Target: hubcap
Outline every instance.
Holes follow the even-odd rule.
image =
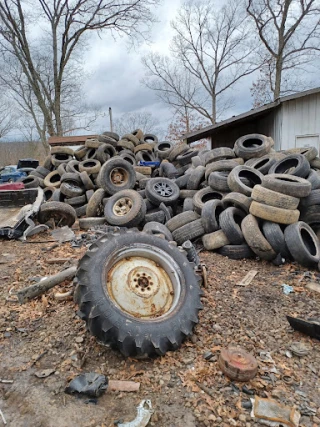
[[[166,183],[161,182],[155,184],[154,187],[155,192],[161,196],[166,197],[170,197],[173,193],[173,191],[171,187]]]
[[[127,197],[123,197],[116,202],[113,207],[113,213],[117,216],[123,216],[129,213],[132,208],[133,204],[131,199]]]
[[[181,286],[179,278],[179,270],[178,266],[173,266],[175,263],[164,251],[160,256],[150,249],[135,248],[124,250],[111,269],[106,271],[106,289],[113,303],[117,306],[124,312],[136,318],[153,320],[167,314],[172,311],[179,301],[181,290]]]
[[[127,182],[128,178],[128,174],[126,170],[122,168],[114,168],[110,173],[110,179],[114,185],[123,185]]]

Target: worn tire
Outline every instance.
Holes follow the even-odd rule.
[[[244,239],[243,234],[241,230],[241,225],[242,221],[246,215],[243,211],[234,207],[229,207],[223,211],[220,215],[219,219],[219,223],[222,230],[231,244],[239,245],[243,243]]]
[[[174,230],[172,233],[174,239],[177,243],[178,245],[182,245],[186,240],[190,240],[191,241],[196,239],[204,235],[204,229],[202,223],[201,218],[186,224]]]
[[[296,176],[285,174],[268,174],[262,178],[262,186],[271,190],[294,197],[298,198],[302,197],[306,197],[310,194],[311,190],[311,183],[305,179]]]
[[[318,150],[314,147],[304,147],[300,148],[296,148],[290,149],[285,151],[285,153],[292,154],[300,154],[306,157],[306,159],[310,162],[312,162],[318,155]]]
[[[251,196],[252,190],[255,185],[262,183],[263,175],[258,171],[256,169],[245,166],[237,166],[232,170],[228,176],[228,185],[231,191],[245,194],[247,196]],[[241,177],[242,178],[248,179],[250,187],[241,181]]]
[[[182,212],[182,213],[175,216],[168,221],[165,224],[169,231],[172,232],[179,228],[196,220],[199,219],[199,215],[195,212],[191,211],[185,211],[187,212]]]
[[[44,186],[47,187],[52,187],[56,188],[60,187],[61,181],[61,177],[58,171],[52,171],[45,177],[44,182]]]
[[[291,224],[299,221],[300,211],[296,209],[294,210],[278,208],[278,207],[271,206],[253,201],[250,207],[250,213],[255,216],[262,219],[269,221],[274,222],[281,224]]]
[[[162,224],[166,223],[165,222],[165,213],[161,210],[157,209],[157,210],[148,211],[145,216],[144,221],[144,223],[153,222],[158,222]]]
[[[186,144],[185,143],[182,143],[175,145],[168,156],[168,160],[171,162],[172,162],[180,155],[184,153],[189,150],[190,147]]]
[[[206,166],[213,162],[216,162],[222,160],[226,160],[234,158],[235,156],[234,150],[230,148],[226,147],[221,147],[210,150],[206,153],[205,158],[205,164]]]
[[[187,189],[192,190],[198,190],[201,183],[202,182],[205,180],[205,170],[206,170],[204,166],[197,166],[191,173],[187,175],[189,178],[187,184]]]
[[[246,160],[256,157],[261,157],[269,153],[272,145],[271,139],[263,135],[259,134],[249,134],[244,136],[237,139],[234,145],[234,150],[237,156]]]
[[[172,205],[178,200],[180,191],[179,187],[172,181],[167,178],[162,178],[153,178],[148,181],[145,188],[146,194],[146,198],[152,203],[158,206],[160,203],[164,203],[166,205]]]
[[[74,154],[74,150],[69,147],[61,146],[54,146],[56,147],[51,147],[51,155],[60,154],[64,154],[69,156],[73,156]]]
[[[231,159],[232,160],[224,160],[216,161],[211,163],[206,166],[205,177],[205,179],[208,179],[209,175],[213,172],[229,172],[233,169],[239,165],[236,161]]]
[[[92,217],[101,216],[103,209],[102,201],[105,196],[105,190],[100,188],[95,191],[93,195],[88,202],[86,212],[86,216],[88,217]]]
[[[202,293],[200,288],[201,278],[195,274],[193,266],[174,244],[160,238],[143,233],[132,232],[107,234],[91,245],[90,249],[80,261],[77,276],[78,283],[75,293],[75,301],[79,306],[79,316],[86,321],[89,331],[101,342],[119,350],[125,356],[146,356],[163,355],[168,351],[173,351],[180,347],[184,339],[192,334],[193,327],[198,321],[198,311],[202,308],[200,297]],[[120,273],[119,288],[113,287],[113,272],[122,270],[116,270],[117,265],[134,261],[138,255],[141,259],[142,267],[135,268],[151,268],[157,284],[165,274],[166,280],[161,281],[161,290],[167,289],[165,283],[169,283],[169,289],[173,289],[175,298],[173,308],[165,312],[152,304],[148,305],[153,311],[151,318],[134,311],[139,305],[140,297],[134,293],[123,301],[124,306],[120,306],[115,295],[117,291],[120,300],[126,289],[122,290],[121,284],[126,285],[129,279]],[[110,288],[114,291],[111,298]],[[126,300],[135,302],[125,303]]]
[[[247,243],[253,252],[259,257],[266,260],[270,261],[276,258],[277,254],[264,236],[260,229],[259,224],[257,220],[253,215],[249,214],[243,220],[241,226],[244,238]]]
[[[270,169],[279,159],[275,155],[271,154],[266,155],[259,158],[253,158],[246,161],[246,166],[252,167],[252,168],[256,169],[264,175],[268,173]],[[278,153],[281,159],[285,157],[285,155],[280,155],[280,153]]]
[[[220,255],[225,256],[231,259],[237,260],[249,258],[253,258],[255,255],[248,245],[244,243],[243,244],[237,245],[226,245],[218,249],[218,251],[217,251]]]
[[[240,209],[248,214],[252,200],[250,197],[244,195],[244,194],[236,192],[232,192],[225,195],[222,200],[224,208],[232,207],[233,206]]]
[[[294,154],[286,156],[284,159],[279,160],[274,164],[273,164],[269,170],[269,174],[288,174],[304,178],[308,176],[310,171],[310,165],[306,157],[301,154]]]
[[[40,223],[45,223],[53,219],[56,227],[60,227],[67,226],[71,227],[77,219],[76,213],[73,207],[67,204],[60,202],[55,202],[47,202],[41,205],[38,214],[38,219]]]
[[[217,172],[212,172],[209,176],[208,183],[210,187],[214,190],[225,192],[229,192],[230,190],[229,186],[228,185],[228,177],[229,173],[228,172],[220,171],[215,171]]]
[[[299,203],[299,199],[295,197],[290,196],[268,189],[260,185],[256,185],[253,189],[251,197],[255,201],[267,205],[279,208],[293,210],[297,209]]]
[[[320,189],[320,176],[316,171],[311,169],[309,174],[306,178],[311,184],[311,189],[313,190]]]
[[[162,160],[168,158],[169,155],[174,146],[173,143],[172,143],[168,141],[164,141],[156,144],[156,145],[154,148],[154,150],[158,158]]]
[[[104,208],[104,215],[109,225],[124,227],[135,227],[139,225],[144,219],[146,212],[146,206],[141,196],[134,190],[126,189],[118,192],[109,198]]]
[[[98,160],[94,159],[87,159],[89,160],[85,160],[79,163],[79,171],[82,172],[86,171],[89,174],[98,174],[101,168],[101,164]]]
[[[85,217],[87,218],[83,218],[79,219],[79,225],[80,229],[84,230],[88,230],[91,228],[96,226],[103,225],[107,222],[106,221],[104,217]]]
[[[38,178],[38,177],[30,175],[20,179],[20,180],[18,181],[23,183],[25,188],[36,188],[40,186],[40,178]]]
[[[224,209],[223,202],[220,200],[208,200],[204,205],[202,209],[201,215],[202,223],[203,226],[206,234],[211,233],[220,229],[220,225],[219,218]]]
[[[223,197],[223,193],[220,192],[212,189],[210,187],[206,187],[196,192],[194,196],[193,195],[193,200],[194,210],[200,215],[204,206],[205,203],[210,200],[221,200]]]
[[[106,162],[102,167],[97,178],[97,182],[99,186],[103,188],[108,194],[112,195],[121,190],[128,189],[133,189],[135,185],[136,179],[135,172],[132,165],[123,159],[118,157],[114,157]]]
[[[61,193],[62,193],[67,197],[71,198],[75,197],[80,196],[84,193],[84,189],[78,184],[73,182],[65,181],[67,182],[62,182],[60,188]]]
[[[265,237],[272,247],[275,252],[280,255],[287,260],[291,259],[290,258],[290,254],[287,247],[285,242],[284,233],[279,224],[273,222],[265,221],[262,224],[262,230]]]
[[[164,224],[156,222],[149,222],[144,225],[144,227],[142,231],[148,234],[158,235],[161,234],[164,236],[167,241],[172,241],[173,239],[171,232],[168,229]]]
[[[215,250],[220,248],[226,245],[229,245],[230,243],[225,234],[222,230],[217,230],[217,231],[207,234],[206,234],[202,237],[202,241],[204,246],[206,250]]]
[[[74,157],[79,161],[83,160],[88,150],[86,146],[82,145],[84,146],[81,146],[77,149],[74,152]]]
[[[287,247],[288,247],[289,251],[294,259],[296,261],[303,266],[308,267],[315,267],[319,263],[320,255],[320,246],[319,241],[316,235],[309,225],[301,221],[297,222],[297,223],[289,225],[285,230],[284,235]]]

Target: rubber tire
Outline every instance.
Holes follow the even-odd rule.
[[[73,207],[69,205],[62,202],[58,202],[50,201],[52,202],[47,202],[41,205],[38,214],[38,219],[40,223],[45,223],[49,221],[49,220],[53,218],[56,226],[62,227],[67,226],[71,227],[74,223],[76,221],[77,217],[76,213]]]
[[[154,148],[154,150],[159,159],[164,159],[168,158],[169,155],[174,146],[173,143],[172,143],[168,141],[164,141],[156,144],[156,145]]]
[[[194,209],[200,216],[202,214],[201,213],[205,203],[210,200],[222,200],[223,196],[223,194],[222,193],[215,190],[213,190],[209,187],[205,187],[207,188],[202,189],[195,193],[193,197],[193,201]]]
[[[210,150],[206,153],[205,158],[205,164],[206,166],[213,162],[216,162],[222,160],[226,160],[234,158],[235,156],[234,150],[230,148],[226,147],[221,147]]]
[[[81,186],[82,184],[82,182],[79,173],[70,173],[67,172],[61,176],[61,183],[66,182],[74,184]]]
[[[270,167],[269,174],[288,174],[304,178],[308,176],[310,172],[310,165],[306,157],[301,154],[294,154],[286,156],[284,159],[279,160],[274,164]]]
[[[304,147],[300,148],[296,148],[290,149],[285,151],[285,153],[290,154],[300,154],[304,156],[305,156],[308,161],[311,162],[318,156],[318,150],[314,147]]]
[[[74,150],[69,147],[61,146],[54,146],[56,147],[51,147],[51,155],[60,154],[65,154],[71,156],[75,155],[74,154]]]
[[[272,154],[267,154],[267,155],[257,158],[253,158],[246,161],[245,165],[253,168],[256,169],[263,174],[267,174],[272,166],[276,163],[278,159]],[[286,157],[285,156],[284,154],[281,158],[282,158]]]
[[[196,220],[199,219],[199,215],[195,212],[191,211],[187,211],[179,214],[175,216],[168,221],[165,224],[169,231],[172,232],[179,228]]]
[[[185,198],[183,202],[183,212],[192,211],[194,210],[193,199],[194,198]]]
[[[89,174],[98,174],[101,168],[101,162],[100,164],[99,160],[93,159],[87,159],[89,160],[85,160],[79,163],[79,171],[82,172],[86,171]]]
[[[248,214],[252,200],[250,197],[244,195],[244,194],[236,192],[232,192],[230,193],[225,195],[222,200],[224,208],[226,209],[227,208],[233,206],[239,209],[240,209]]]
[[[150,141],[155,144],[158,143],[158,139],[156,135],[152,134],[148,133],[150,134],[144,134],[143,138],[142,139],[143,142],[146,143],[150,143]]]
[[[148,181],[145,188],[146,194],[146,198],[152,203],[158,206],[162,203],[166,205],[171,205],[175,203],[179,198],[180,190],[178,186],[174,182],[167,178],[162,178],[153,178]],[[157,193],[154,187],[157,183],[161,183],[161,182],[170,187],[171,187],[172,193],[170,196],[163,196]]]
[[[47,187],[52,187],[56,188],[60,187],[61,183],[61,177],[58,171],[53,171],[49,173],[44,180],[44,186]],[[59,178],[58,181],[51,181],[53,177],[55,177]]]
[[[104,217],[85,217],[87,218],[83,218],[79,219],[79,225],[80,229],[84,230],[88,230],[91,228],[96,226],[103,225],[107,222],[106,221]]]
[[[179,177],[174,181],[178,186],[180,190],[182,189],[186,189],[188,183],[189,177],[189,175],[183,175]]]
[[[261,157],[269,153],[271,148],[271,139],[263,135],[259,134],[249,134],[244,136],[237,139],[234,145],[234,150],[237,156],[246,160],[256,157]],[[259,146],[256,145],[257,141],[259,141]],[[250,140],[253,142],[250,147]]]
[[[178,176],[178,172],[175,166],[172,164],[168,162],[162,162],[160,166],[160,170],[159,171],[160,177],[166,177],[172,179],[177,178]]]
[[[124,356],[128,357],[164,355],[168,351],[172,351],[178,349],[186,337],[191,336],[194,325],[198,322],[198,312],[202,307],[200,299],[202,292],[200,288],[201,279],[194,271],[194,265],[188,262],[185,257],[174,244],[160,238],[143,233],[132,232],[107,234],[94,243],[80,261],[76,277],[78,282],[74,298],[79,307],[79,316],[86,321],[88,330],[101,342],[115,349],[119,349]],[[128,315],[115,305],[109,296],[106,289],[107,274],[113,267],[115,259],[119,259],[123,248],[135,248],[139,249],[141,247],[148,248],[153,254],[162,253],[172,265],[172,269],[176,272],[181,289],[181,294],[176,307],[168,314],[152,320],[146,320]],[[157,264],[161,265],[161,259],[157,259]]]
[[[214,232],[207,234],[205,234],[202,238],[202,242],[206,250],[215,250],[220,248],[226,245],[229,245],[230,243],[226,236],[224,232],[221,229]]]
[[[290,196],[265,188],[260,185],[256,185],[253,190],[251,196],[254,201],[278,208],[294,210],[297,209],[300,200],[298,198]]]
[[[223,211],[220,215],[219,220],[220,226],[222,230],[225,234],[230,243],[236,245],[240,245],[244,243],[244,239],[243,234],[241,230],[241,223],[246,215],[243,211],[234,207],[229,207]]]
[[[78,207],[82,206],[87,203],[87,200],[86,195],[80,195],[82,196],[78,196],[71,198],[65,198],[64,202],[74,207]]]
[[[128,189],[133,189],[135,185],[136,179],[135,172],[132,165],[128,162],[119,157],[114,157],[106,162],[102,167],[97,178],[98,185],[104,189],[108,194],[112,195],[116,193],[121,190]],[[119,168],[123,169],[127,175],[127,180],[122,184],[115,184],[110,180],[110,175],[113,170]]]
[[[218,249],[218,251],[217,251],[220,255],[225,256],[231,259],[237,260],[249,258],[253,258],[255,255],[248,245],[244,243],[240,245],[226,245]]]
[[[148,211],[145,216],[144,221],[144,223],[153,222],[157,222],[163,224],[165,223],[165,214],[162,210],[158,210],[158,209],[156,210]]]
[[[61,182],[60,190],[65,196],[71,198],[75,197],[80,196],[83,194],[84,194],[84,189],[79,186],[78,184],[69,182],[63,182],[62,184]]]
[[[164,236],[167,241],[172,241],[173,239],[171,232],[168,229],[164,224],[152,221],[145,224],[143,229],[142,231],[148,234],[154,235],[161,234]]]
[[[99,215],[103,213],[102,205],[102,201],[105,196],[105,192],[104,189],[97,189],[93,195],[88,202],[86,212],[86,216],[88,217],[92,217],[101,216]]]
[[[204,235],[205,233],[202,224],[201,218],[200,218],[176,229],[172,233],[174,239],[177,243],[178,245],[182,245],[186,240],[190,240],[191,241],[196,239]]]
[[[272,206],[267,205],[253,201],[250,207],[250,214],[262,219],[269,221],[274,222],[281,224],[291,224],[296,222],[299,220],[300,212],[298,209],[294,210],[284,209]]]
[[[205,179],[208,179],[209,175],[213,172],[229,172],[233,169],[240,165],[234,160],[219,160],[221,161],[216,161],[212,163],[211,163],[207,166],[206,167],[205,175]]]
[[[94,190],[95,187],[91,179],[86,171],[84,171],[80,173],[79,176],[82,184],[86,190]]]
[[[188,175],[189,177],[189,179],[187,185],[187,189],[192,190],[198,190],[201,183],[201,182],[205,180],[205,174],[206,168],[203,166],[198,166]]]
[[[183,166],[191,163],[193,157],[197,156],[198,152],[198,150],[189,149],[189,150],[182,154],[178,156],[177,155],[176,161],[179,165]]]
[[[230,189],[227,182],[229,173],[227,172],[219,171],[215,171],[217,172],[212,172],[209,176],[208,183],[210,187],[214,190],[225,192],[229,192],[231,190]]]
[[[230,173],[227,180],[230,190],[234,192],[239,192],[247,196],[251,196],[252,190],[254,186],[261,183],[264,176],[260,172],[253,168],[246,166],[236,166]],[[252,187],[250,187],[241,181],[241,177],[248,179]]]
[[[260,229],[259,224],[257,220],[253,215],[249,214],[243,220],[241,226],[242,231],[246,242],[254,253],[259,257],[266,260],[270,261],[276,258],[277,254],[272,247],[265,237]]]
[[[311,184],[311,189],[313,190],[320,189],[320,175],[315,171],[311,169],[309,174],[306,178]]]
[[[316,205],[320,205],[320,189],[316,190],[314,190],[306,197],[301,199],[300,207],[304,208],[303,209],[303,210],[307,210],[308,207]]]
[[[220,225],[219,218],[220,214],[223,212],[224,208],[223,202],[220,200],[208,200],[204,205],[202,209],[201,216],[203,226],[206,234],[211,233],[220,229]]]
[[[279,224],[273,222],[267,221],[262,222],[262,230],[265,237],[272,247],[275,252],[280,255],[287,260],[290,260],[290,254],[285,242],[284,233],[281,228]]]
[[[144,219],[147,209],[143,199],[135,190],[130,189],[126,189],[118,192],[109,198],[104,208],[104,215],[108,224],[116,226],[125,227],[135,227],[139,225]],[[119,216],[114,213],[113,210],[115,203],[120,199],[125,197],[129,198],[132,202],[132,206],[129,212],[123,216]]]
[[[176,158],[180,155],[184,153],[190,149],[189,145],[184,143],[180,143],[180,144],[175,145],[168,156],[168,160],[171,162],[175,161]]]
[[[43,190],[46,203],[48,201],[52,201],[52,199],[53,195],[56,190],[54,187],[45,187]],[[61,200],[56,200],[59,201]]]
[[[296,176],[285,174],[269,174],[264,176],[261,184],[262,186],[271,190],[297,198],[306,197],[310,194],[311,190],[311,183],[305,179]]]
[[[24,177],[18,181],[23,183],[25,188],[27,189],[32,188],[38,188],[40,185],[40,178],[39,178],[35,176],[30,175],[25,177]]]
[[[318,265],[320,257],[320,246],[319,241],[315,233],[310,226],[300,220],[299,222],[289,225],[285,230],[284,235],[287,247],[288,247],[289,251],[296,262],[303,266],[308,267],[315,267]]]
[[[84,146],[81,146],[77,149],[74,152],[74,157],[79,161],[81,161],[85,156],[88,150],[86,146],[82,145]]]
[[[114,147],[111,144],[105,143],[101,145],[100,146],[97,150],[96,157],[98,161],[102,164],[104,163],[112,157],[116,155],[116,151]]]

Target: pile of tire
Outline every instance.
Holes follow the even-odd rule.
[[[47,201],[39,211],[39,222],[46,222],[54,217],[57,225],[72,225],[78,217],[81,230],[104,224],[126,228],[137,227],[149,234],[158,234],[180,246],[187,240],[194,241],[201,238],[206,250],[215,250],[222,255],[235,259],[257,257],[278,263],[294,260],[305,266],[311,267],[319,264],[320,250],[318,236],[320,229],[320,161],[316,148],[306,148],[275,152],[272,138],[257,134],[246,135],[236,141],[233,148],[224,147],[199,151],[183,143],[176,145],[167,141],[160,142],[154,134],[145,135],[138,129],[120,138],[117,134],[108,132],[86,141],[85,145],[74,151],[68,147],[54,147],[44,163],[23,180],[26,186],[43,186]],[[140,162],[155,162],[150,166],[139,166]]]

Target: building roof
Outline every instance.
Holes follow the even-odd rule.
[[[220,122],[213,125],[208,126],[199,130],[188,133],[183,135],[183,139],[189,143],[197,141],[201,139],[210,137],[216,130],[220,130],[232,124],[238,123],[237,124],[252,120],[254,118],[260,117],[267,114],[272,110],[276,108],[281,104],[285,102],[312,95],[320,93],[320,87],[297,93],[280,98],[273,102],[251,110],[241,114]]]

